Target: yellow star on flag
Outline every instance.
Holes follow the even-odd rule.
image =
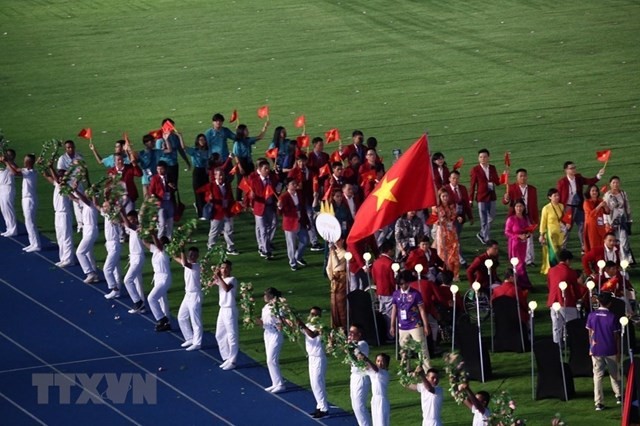
[[[380,211],[381,207],[385,200],[392,202],[397,202],[397,200],[392,192],[394,186],[398,180],[398,177],[390,181],[387,181],[387,177],[385,176],[380,186],[373,194],[377,199],[376,211]]]

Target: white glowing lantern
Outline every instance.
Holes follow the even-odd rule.
[[[416,264],[414,268],[417,273],[420,274],[422,273],[423,269],[424,269],[422,264]]]
[[[477,281],[472,284],[472,289],[476,292],[478,292],[481,286],[481,284]]]
[[[363,254],[363,257],[366,263],[369,263],[372,257],[371,253],[369,252],[367,252]]]
[[[391,266],[392,271],[397,274],[400,269],[400,267],[399,263],[393,263]]]
[[[567,283],[565,281],[561,281],[558,285],[560,290],[563,292],[567,289]]]
[[[528,306],[531,312],[535,311],[536,310],[538,305],[536,301],[530,301],[528,304]]]
[[[512,257],[510,260],[511,265],[515,267],[519,264],[519,259],[516,257]]]
[[[349,261],[353,258],[353,254],[350,252],[346,252],[344,256],[347,261]]]
[[[598,266],[600,273],[603,270],[606,264],[607,263],[603,260],[599,260],[597,263],[597,268]]]
[[[450,290],[453,295],[456,295],[458,293],[459,289],[459,288],[456,284],[452,284],[454,285],[451,285]]]
[[[493,266],[493,260],[491,259],[486,259],[484,263],[484,264],[488,270],[490,268]]]
[[[552,305],[552,309],[557,312],[559,312],[560,311],[562,307],[560,303],[558,302],[554,302]]]
[[[629,261],[625,259],[625,260],[620,261],[620,266],[623,270],[624,272],[629,266]]]
[[[587,281],[586,285],[589,291],[592,292],[596,285],[594,281],[590,280],[588,281]]]
[[[629,322],[629,319],[625,316],[624,316],[619,319],[619,322],[623,328],[627,326]]]

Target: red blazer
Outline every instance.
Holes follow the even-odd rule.
[[[209,193],[211,197],[211,201],[212,207],[210,220],[221,220],[227,217],[232,217],[231,208],[234,203],[234,198],[232,189],[229,184],[225,184],[225,192],[224,197],[217,183],[211,182],[209,185]]]
[[[296,206],[291,195],[288,191],[283,191],[279,198],[280,204],[279,212],[280,212],[283,218],[282,223],[282,227],[284,231],[288,231],[297,232],[301,226],[308,228],[310,223],[306,210],[303,204],[303,199],[302,192],[298,190],[297,192],[299,203],[297,207]]]
[[[409,252],[409,254],[405,263],[405,269],[413,271],[415,269],[415,265],[422,264],[424,273],[425,273],[430,269],[428,268],[434,267],[439,270],[443,270],[445,266],[444,262],[438,255],[436,249],[432,248],[429,248],[429,259],[427,259],[425,252],[419,248],[415,248]]]
[[[557,190],[559,191],[560,199],[560,203],[564,205],[566,210],[567,207],[574,207],[580,209],[584,208],[582,205],[584,200],[583,187],[585,185],[591,185],[596,183],[600,180],[596,177],[592,178],[585,178],[580,174],[576,174],[575,177],[576,189],[576,193],[580,201],[574,205],[570,205],[569,195],[570,189],[569,179],[565,176],[558,180],[557,185]]]
[[[357,153],[360,159],[361,163],[365,161],[365,155],[367,148],[364,144],[360,144],[358,149],[354,143],[342,148],[340,155],[342,159],[348,161],[353,153]]]
[[[125,185],[128,197],[134,202],[138,199],[139,195],[137,188],[134,177],[142,177],[142,171],[138,165],[126,164],[122,171],[121,179]],[[118,170],[114,167],[108,169],[108,174],[113,175],[119,174]]]
[[[394,273],[391,266],[394,262],[391,258],[383,254],[373,262],[371,270],[371,276],[373,281],[376,286],[376,294],[379,296],[391,296],[396,288],[396,282]]]
[[[600,246],[593,248],[582,257],[582,264],[585,275],[590,275],[598,271],[597,262],[600,260],[605,260],[605,250],[604,245],[600,245]],[[614,245],[615,261],[618,266],[620,263],[620,259],[619,248]]]
[[[313,171],[317,174],[322,166],[329,163],[329,154],[322,152],[317,154],[313,151],[308,154],[308,158],[307,167]]]
[[[532,224],[539,224],[539,213],[537,199],[537,188],[531,185],[527,185],[526,199],[527,209],[527,216]],[[509,205],[508,216],[515,214],[513,209],[515,202],[522,198],[522,191],[517,183],[513,183],[508,186],[507,194],[509,199],[508,202],[504,196],[502,201],[504,205]]]
[[[588,292],[587,287],[578,284],[578,273],[569,267],[566,263],[560,262],[559,264],[549,269],[547,276],[547,283],[549,292],[546,306],[551,307],[554,302],[558,302],[562,305],[568,307],[576,307],[576,302],[584,297]],[[559,283],[563,281],[567,282],[567,288],[565,291],[565,300],[563,303],[562,293],[559,287]]]
[[[489,180],[486,176],[482,166],[478,164],[470,170],[471,186],[471,200],[474,200],[478,202],[488,202],[496,200],[496,187],[500,185],[498,174],[495,166],[489,164]],[[494,184],[494,190],[490,192],[488,184],[490,182]]]
[[[436,189],[440,189],[442,187],[446,185],[449,185],[449,178],[450,172],[447,166],[443,166],[442,174],[442,178],[438,169],[437,166],[433,165],[433,168],[434,182],[436,186]]]
[[[511,281],[505,281],[499,286],[498,286],[492,290],[492,301],[500,297],[508,297],[516,300],[516,288],[515,284]],[[518,290],[518,298],[520,309],[520,318],[522,322],[527,323],[529,319],[528,310],[528,305],[527,301],[528,291],[524,290]]]
[[[487,253],[485,252],[475,258],[471,264],[467,269],[466,274],[470,285],[476,281],[480,283],[482,288],[488,289],[489,285],[500,281],[498,277],[497,270],[499,263],[498,258],[491,258],[493,260],[493,264],[491,268],[491,277],[489,277],[487,269],[485,265],[485,261],[490,258]]]
[[[253,173],[249,175],[248,180],[252,190],[251,197],[251,206],[255,216],[262,216],[264,213],[267,199],[265,199],[266,193],[266,188],[263,183],[261,177],[258,173]],[[270,185],[274,192],[274,194],[269,197],[275,207],[276,201],[275,189],[278,182],[278,178],[276,173],[270,170],[269,175]]]
[[[150,183],[148,189],[148,194],[155,196],[159,200],[163,200],[165,193],[165,189],[162,183],[162,179],[160,175],[156,174],[151,177]],[[170,198],[171,202],[175,205],[175,189],[166,186],[170,193]],[[168,181],[165,174],[165,179]]]
[[[296,167],[289,172],[288,177],[291,178],[295,178],[299,182],[305,206],[311,206],[314,198],[314,193],[317,192],[314,188],[315,185],[317,188],[317,174],[307,166],[306,171]]]
[[[449,183],[447,184],[443,186],[448,193],[451,201],[456,204],[457,212],[461,207],[462,211],[462,214],[458,214],[458,216],[463,218],[463,221],[469,220],[473,220],[473,215],[472,210],[470,204],[470,199],[466,187],[462,185],[458,184],[458,189],[460,193],[459,197]]]

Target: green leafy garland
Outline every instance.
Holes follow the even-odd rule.
[[[121,179],[121,175],[117,174],[109,174],[104,185],[104,195],[105,199],[108,203],[108,206],[104,212],[111,221],[116,221],[119,219],[121,208],[121,200],[127,191],[120,183]]]
[[[468,374],[464,367],[464,362],[461,356],[458,352],[454,351],[454,352],[445,354],[443,358],[445,365],[445,370],[449,379],[449,391],[452,396],[458,405],[463,404],[467,397],[466,392],[459,389],[459,385],[468,382]]]
[[[243,282],[240,285],[240,309],[242,313],[242,325],[244,329],[251,329],[255,327],[254,315],[256,302],[253,296],[253,284],[250,282],[247,283]]]
[[[44,141],[41,150],[39,157],[41,160],[36,163],[35,167],[38,172],[43,173],[47,172],[50,166],[54,164],[57,160],[59,156],[59,152],[62,146],[62,141],[55,139]]]
[[[360,370],[364,371],[367,367],[366,361],[357,359],[358,352],[357,343],[349,342],[342,327],[337,329],[332,329],[326,337],[326,353],[336,358],[344,356],[342,363],[348,365],[353,365]]]
[[[59,191],[61,195],[70,196],[74,191],[70,184],[72,179],[75,179],[79,184],[88,183],[88,172],[86,167],[86,163],[82,160],[75,160],[61,178]]]
[[[515,402],[511,396],[507,391],[502,391],[497,397],[493,395],[492,400],[493,410],[491,411],[491,415],[489,419],[489,424],[496,426],[504,425],[517,426],[525,426],[525,420],[517,418],[515,414],[516,406]]]
[[[171,242],[164,248],[170,257],[175,257],[179,256],[185,246],[189,241],[191,236],[197,227],[197,219],[191,219],[176,229],[174,230]]]
[[[300,330],[297,324],[297,317],[295,313],[288,303],[287,299],[283,297],[276,297],[271,306],[271,314],[281,319],[282,333],[290,342],[296,342],[300,336]]]
[[[214,245],[208,249],[206,253],[202,258],[200,262],[201,268],[201,285],[203,294],[207,296],[214,286],[213,281],[216,267],[224,262],[227,258],[225,248],[221,245]]]
[[[139,213],[139,219],[140,227],[139,234],[141,239],[146,239],[150,238],[151,234],[156,232],[158,223],[158,212],[159,208],[157,201],[154,197],[147,197],[142,203]]]
[[[422,348],[421,342],[420,342],[410,337],[403,345],[400,351],[400,363],[396,374],[399,378],[399,381],[402,386],[407,386],[411,384],[418,383],[419,381],[417,372],[424,364],[424,354]],[[411,368],[411,360],[416,354],[418,357],[418,361],[415,368]]]
[[[9,140],[6,139],[3,133],[1,128],[0,131],[0,154],[4,154],[8,148],[9,146]]]

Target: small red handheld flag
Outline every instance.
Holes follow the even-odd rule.
[[[370,170],[361,174],[360,177],[362,182],[364,183],[372,181],[376,179],[377,175],[376,170],[372,169],[373,170]]]
[[[609,161],[611,153],[611,150],[605,150],[601,151],[597,151],[596,154],[597,161],[605,163]]]
[[[265,189],[265,193],[264,198],[265,196],[265,200],[271,197],[272,196],[276,195],[276,193],[270,183],[269,185],[267,185]]]
[[[270,148],[272,149],[268,149],[265,153],[265,156],[270,159],[276,159],[278,155],[278,148]]]
[[[238,114],[236,109],[234,109],[231,114],[231,116],[229,120],[230,123],[236,122],[238,118]]]
[[[533,224],[528,226],[524,229],[525,233],[531,233],[535,232],[538,227],[538,225],[537,224]]]
[[[606,193],[608,189],[608,184],[603,185],[600,189],[601,194],[602,193]]]
[[[340,156],[340,152],[337,150],[333,152],[330,157],[330,161],[331,163],[338,162],[342,162],[342,157]]]
[[[230,171],[229,170],[229,175],[235,175],[238,171],[238,165],[236,165],[238,164],[234,165]]]
[[[301,128],[305,126],[306,120],[304,115],[301,115],[295,119],[294,124],[296,128]]]
[[[242,190],[244,192],[248,194],[252,192],[252,190],[251,186],[247,180],[245,179],[247,178],[243,178],[238,185],[238,188]]]
[[[325,133],[325,143],[329,143],[340,140],[340,136],[339,131],[337,128],[333,128],[326,132]]]
[[[175,130],[175,127],[170,121],[166,121],[162,126],[161,130],[162,130],[163,133],[169,133]]]
[[[239,214],[243,211],[244,208],[241,202],[235,201],[233,205],[231,206],[230,210],[231,214],[235,216]]]
[[[453,170],[459,170],[463,166],[464,162],[463,158],[460,158],[453,166]]]
[[[158,130],[153,130],[148,133],[153,137],[153,138],[157,140],[162,138],[162,129],[156,129]]]
[[[572,214],[571,210],[567,210],[563,215],[561,219],[561,222],[568,226],[572,224]]]
[[[319,171],[319,177],[321,177],[326,176],[331,174],[331,170],[329,164],[326,164],[320,168]]]
[[[257,110],[257,114],[260,119],[268,118],[269,114],[269,107],[267,106],[262,106]]]
[[[508,150],[504,155],[504,163],[506,167],[510,167],[511,166],[511,162],[510,153]]]
[[[310,144],[310,139],[308,135],[301,135],[296,138],[296,140],[298,148],[305,148],[309,146]]]
[[[78,136],[85,139],[90,140],[92,139],[92,132],[91,128],[83,128],[78,134]]]
[[[499,181],[500,184],[503,185],[507,185],[508,183],[509,173],[506,171],[504,171],[501,175]]]

